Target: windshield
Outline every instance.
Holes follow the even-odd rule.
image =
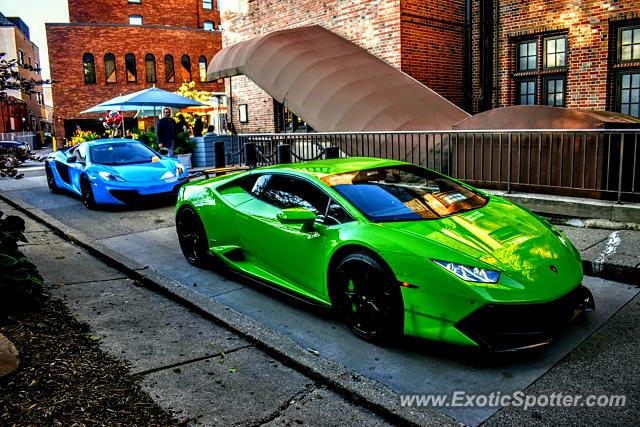
[[[112,165],[120,165],[152,162],[154,158],[159,155],[141,143],[133,142],[120,142],[115,143],[97,145],[90,148],[90,156],[91,162],[95,164]]]
[[[411,165],[402,165],[393,167],[372,169],[327,176],[322,179],[327,185],[331,186],[357,208],[371,221],[402,221],[440,218],[481,207],[487,203],[487,198],[437,173]]]

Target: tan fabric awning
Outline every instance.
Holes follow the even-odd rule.
[[[273,32],[221,49],[208,66],[208,76],[210,80],[244,74],[272,97],[284,104],[318,131],[373,131],[450,129],[452,125],[468,117],[467,113],[414,79],[372,55],[362,48],[319,26],[311,26]]]
[[[511,129],[601,129],[638,128],[640,124],[640,119],[618,113],[554,107],[539,105],[519,105],[493,109],[470,117],[454,125],[453,128],[457,130],[488,130]]]

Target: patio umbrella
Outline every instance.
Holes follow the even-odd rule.
[[[155,87],[151,87],[140,91],[125,95],[120,96],[108,101],[103,102],[101,105],[106,107],[111,106],[113,107],[118,106],[127,107],[125,106],[148,107],[164,107],[183,108],[193,106],[204,106],[205,104]]]

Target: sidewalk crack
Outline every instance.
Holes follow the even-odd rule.
[[[250,422],[245,425],[252,427],[257,427],[262,426],[268,423],[273,421],[281,415],[285,411],[290,407],[296,403],[302,400],[308,396],[318,388],[309,384],[302,390],[298,392],[294,395],[288,399],[282,404],[271,414],[261,419],[254,422]]]
[[[228,355],[241,350],[248,348],[253,347],[253,344],[248,344],[229,350],[222,351],[214,354],[210,355],[203,356],[185,361],[175,363],[155,368],[145,370],[138,372],[133,372],[132,375],[137,376],[144,376],[149,374],[164,370],[178,367],[201,361],[214,358],[225,355]]]

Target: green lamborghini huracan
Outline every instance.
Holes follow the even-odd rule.
[[[206,268],[215,256],[232,270],[316,304],[332,307],[355,335],[367,340],[379,340],[404,334],[495,351],[529,348],[549,343],[557,331],[582,312],[594,309],[593,295],[581,283],[583,277],[580,254],[561,232],[541,218],[497,196],[491,196],[445,175],[404,162],[370,158],[345,158],[259,168],[186,184],[180,190],[176,213],[177,231],[182,252],[191,264]]]

